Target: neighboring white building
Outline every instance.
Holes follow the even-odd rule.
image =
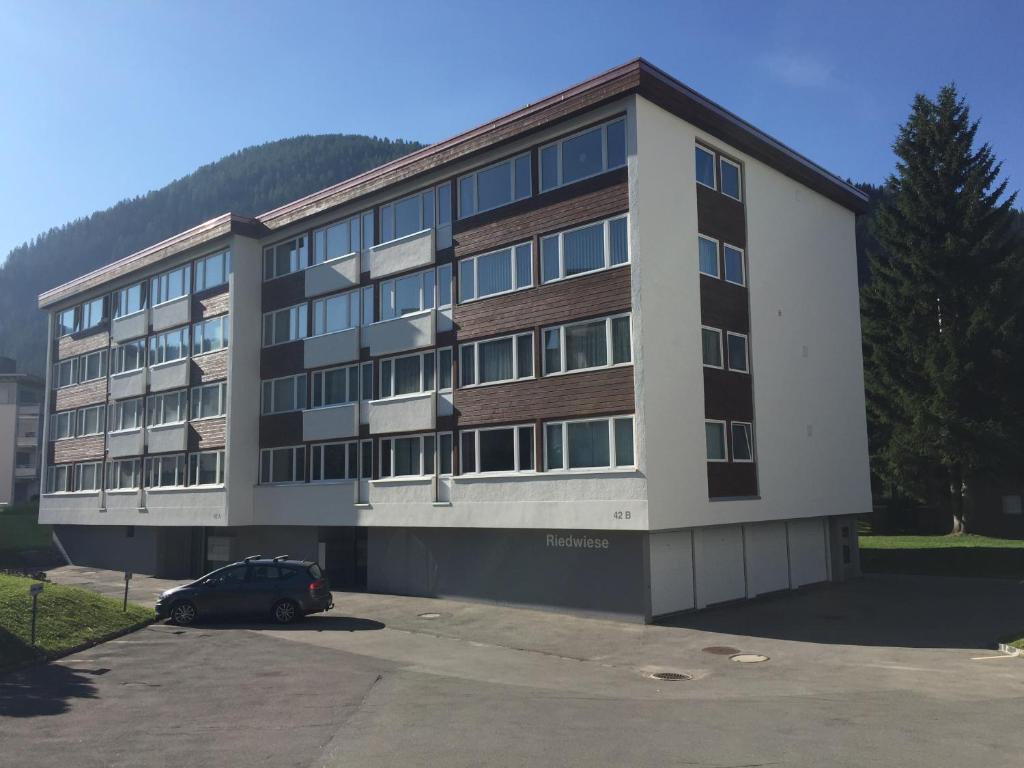
[[[40,485],[40,452],[42,415],[43,381],[37,377],[17,372],[14,360],[0,357],[0,506],[30,501],[38,496]]]
[[[640,59],[501,118],[253,219],[221,216],[40,296],[52,319],[47,486],[39,511],[74,561],[176,576],[194,574],[245,555],[286,553],[321,561],[336,588],[464,597],[650,620],[657,616],[845,576],[856,571],[855,516],[870,510],[854,225],[866,202],[860,192]]]

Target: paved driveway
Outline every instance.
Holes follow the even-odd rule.
[[[648,627],[453,601],[336,593],[337,610],[294,627],[215,625],[183,630],[160,625],[50,665],[0,679],[0,744],[13,765],[48,766],[84,765],[204,765],[391,766],[395,765],[678,766],[1019,766],[1024,742],[1018,719],[1024,697],[1024,663],[986,649],[1022,605],[1024,586],[1011,582],[873,576],[864,580],[691,615],[671,626]],[[712,651],[727,647],[771,657],[762,663],[742,664]],[[664,683],[646,677],[655,670],[686,673],[689,681]]]

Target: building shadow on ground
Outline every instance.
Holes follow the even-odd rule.
[[[678,615],[661,621],[660,625],[725,634],[827,644],[924,648],[993,649],[998,638],[1024,629],[1024,582],[1012,580],[871,574],[845,583],[821,585]]]
[[[69,710],[72,698],[97,698],[96,687],[92,678],[109,670],[72,669],[60,664],[50,663],[34,665],[15,672],[0,674],[0,717],[22,718],[59,715]]]
[[[269,621],[254,621],[250,619],[212,619],[196,623],[193,627],[212,630],[229,629],[272,629],[282,631],[313,631],[346,632],[375,631],[384,629],[386,625],[379,621],[358,617],[313,615],[294,623],[283,625]]]

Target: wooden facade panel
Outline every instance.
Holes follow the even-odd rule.
[[[228,349],[223,349],[215,352],[207,353],[191,359],[190,383],[194,386],[224,379],[227,377],[228,355]]]
[[[262,311],[266,312],[295,305],[305,301],[305,274],[304,270],[300,270],[262,283],[261,293]]]
[[[191,315],[193,323],[229,312],[229,296],[228,285],[226,284],[193,296],[192,300]]]
[[[750,423],[753,419],[752,384],[750,375],[726,370],[704,368],[705,415],[707,419],[746,421]]]
[[[262,379],[270,379],[304,372],[304,343],[301,339],[296,341],[265,348],[261,352],[260,374]]]
[[[698,184],[697,193],[698,232],[741,248],[746,248],[745,210],[743,204],[724,194]]]
[[[749,335],[750,321],[747,288],[701,274],[700,280],[701,312],[702,324],[712,327]]]
[[[105,402],[107,398],[107,378],[102,378],[82,384],[61,388],[54,391],[54,410],[61,411]]]
[[[708,472],[709,498],[749,497],[758,495],[758,490],[756,464],[750,463],[739,463],[710,462],[707,464]]]
[[[189,423],[188,448],[190,452],[223,448],[226,443],[226,417],[204,419]]]
[[[52,463],[58,464],[88,461],[97,461],[105,459],[105,436],[101,434],[92,436],[55,441],[52,444]]]
[[[56,360],[62,360],[96,350],[108,347],[110,343],[109,335],[104,324],[103,330],[94,330],[81,335],[64,336],[57,340]]]
[[[259,443],[260,447],[278,447],[298,445],[303,443],[303,420],[302,411],[278,414],[264,415],[260,417],[260,434]]]

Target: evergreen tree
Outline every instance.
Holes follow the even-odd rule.
[[[998,180],[1001,168],[989,145],[974,146],[978,124],[952,84],[942,88],[934,101],[919,93],[893,147],[899,161],[876,212],[874,231],[879,247],[870,254],[870,281],[862,293],[866,387],[875,474],[921,500],[947,502],[955,534],[968,531],[965,491],[999,474],[1019,451],[1022,416],[1019,370],[1024,360],[1024,291],[1021,286],[1024,265],[1013,206],[1016,194],[1006,195],[1007,182]]]

